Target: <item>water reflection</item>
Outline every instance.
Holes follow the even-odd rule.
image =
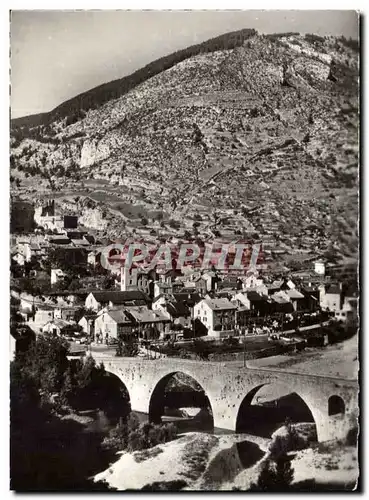
[[[234,445],[242,466],[245,469],[252,467],[256,463],[264,456],[265,452],[260,449],[259,445],[253,442],[249,441],[242,441]]]

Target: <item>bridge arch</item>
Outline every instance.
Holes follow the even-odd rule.
[[[287,418],[293,423],[303,422],[314,424],[317,435],[321,418],[309,397],[287,384],[277,381],[263,383],[254,387],[246,394],[238,408],[236,419],[236,433],[243,433],[257,435],[264,437],[270,437],[273,432],[284,424]]]
[[[191,375],[181,370],[168,373],[161,378],[156,383],[151,394],[149,405],[149,420],[155,423],[162,423],[162,418],[165,414],[169,419],[171,414],[178,419],[177,426],[189,425],[191,430],[202,430],[210,432],[214,431],[214,422],[212,404],[210,400],[210,396],[204,387],[197,380],[195,375]],[[198,409],[198,412],[188,418],[180,416],[180,408],[185,416],[185,408]]]
[[[131,396],[127,386],[121,378],[112,372],[106,371],[105,374],[95,386],[95,394],[100,395],[99,399],[101,402],[101,408],[104,412],[111,422],[118,422],[120,418],[127,417],[131,410]]]

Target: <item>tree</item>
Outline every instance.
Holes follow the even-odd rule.
[[[19,277],[23,276],[23,271],[24,273],[23,267],[17,263],[14,259],[11,259],[10,270],[13,277]]]
[[[116,350],[116,356],[125,357],[136,357],[139,351],[138,346],[138,344],[134,338],[130,337],[129,336],[126,340],[120,339],[118,340],[118,344]]]
[[[114,288],[115,284],[115,280],[114,277],[110,276],[105,276],[102,282],[102,287],[103,289],[108,290]]]
[[[76,382],[78,390],[83,390],[89,387],[93,381],[94,371],[96,367],[96,362],[92,356],[88,356],[82,363],[82,364],[76,375]]]
[[[170,219],[169,224],[170,227],[174,229],[179,229],[180,227],[180,222],[173,219]]]
[[[68,286],[68,290],[73,291],[75,291],[79,289],[80,287],[80,282],[76,279],[72,279],[69,284]]]
[[[50,405],[42,404],[36,380],[25,371],[22,363],[17,360],[11,363],[10,370],[10,459],[11,489],[24,492],[45,491],[72,491],[109,490],[105,484],[97,484],[88,479],[99,471],[101,466],[101,457],[104,452],[100,446],[101,438],[83,432],[83,426],[76,422],[60,419],[55,413]]]
[[[103,446],[108,449],[119,451],[125,450],[132,451],[144,450],[155,446],[161,443],[165,443],[174,439],[177,433],[177,429],[173,423],[165,424],[155,424],[148,422],[140,424],[136,415],[131,413],[127,418],[121,418],[116,426],[109,431],[109,436],[104,439]]]
[[[208,360],[210,355],[212,351],[211,348],[207,342],[199,339],[197,339],[193,341],[193,349],[194,351],[201,360]]]
[[[39,337],[32,343],[27,351],[17,354],[14,362],[19,365],[21,370],[25,377],[33,380],[37,388],[43,393],[46,398],[53,393],[60,392],[64,381],[64,373],[67,369],[68,363],[67,355],[69,347],[68,343],[62,339],[52,334],[46,334]]]
[[[84,307],[80,307],[75,311],[74,316],[74,318],[73,318],[76,323],[78,323],[84,316],[88,314],[92,314],[92,310],[89,310]]]
[[[64,382],[61,391],[61,399],[62,403],[67,404],[71,401],[72,401],[75,395],[76,387],[76,383],[73,371],[70,364],[68,367],[64,377]]]

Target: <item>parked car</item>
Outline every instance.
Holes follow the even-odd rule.
[[[87,337],[83,336],[81,337],[77,337],[75,338],[75,342],[78,344],[86,344],[87,342]]]
[[[268,339],[269,342],[274,342],[278,340],[279,338],[280,337],[276,334],[273,334],[269,336]]]
[[[279,340],[283,341],[287,343],[292,343],[296,341],[292,338],[284,336],[283,337],[281,336],[280,335]]]
[[[64,335],[63,338],[69,342],[76,342],[76,339],[74,335]]]
[[[74,356],[78,357],[85,356],[86,354],[86,350],[83,348],[77,350],[75,349],[71,350],[68,352],[68,356]]]

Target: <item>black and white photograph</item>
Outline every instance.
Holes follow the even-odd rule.
[[[129,492],[351,492],[360,490],[360,324],[360,184],[360,59],[362,48],[362,13],[353,10],[9,10],[9,156],[9,247],[4,278],[9,275],[6,310],[10,307],[9,338],[10,353],[3,365],[9,368],[10,459],[9,490],[28,493]]]

